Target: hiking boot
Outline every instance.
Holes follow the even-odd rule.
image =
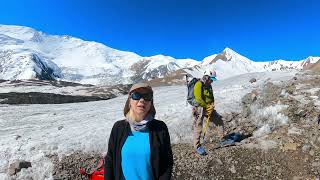
[[[201,146],[197,148],[196,152],[201,155],[206,155],[206,152],[204,147]]]

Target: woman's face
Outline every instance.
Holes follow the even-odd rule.
[[[130,108],[132,111],[136,116],[145,117],[149,111],[151,107],[151,105],[152,95],[148,89],[144,88],[140,88],[135,90],[131,93],[130,98]]]

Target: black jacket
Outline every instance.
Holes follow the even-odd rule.
[[[173,158],[168,129],[165,123],[161,121],[154,119],[148,123],[149,135],[151,150],[151,162],[153,175],[154,179],[159,179],[163,180],[170,179],[172,171],[173,163]],[[107,156],[105,157],[104,176],[104,180],[120,180],[122,176],[121,157],[121,150],[128,136],[131,131],[129,123],[125,120],[121,120],[116,122],[113,127],[109,139]]]

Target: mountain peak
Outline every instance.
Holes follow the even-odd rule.
[[[42,32],[39,32],[32,28],[28,27],[12,25],[4,25],[0,24],[0,30],[1,34],[5,35],[12,38],[19,39],[25,41],[41,42],[42,40]]]
[[[226,56],[227,59],[230,59],[234,56],[242,56],[240,54],[230,48],[226,47],[220,54],[224,54],[222,55]]]
[[[237,59],[242,58],[240,59],[246,58],[242,56],[230,48],[226,47],[222,52],[216,55],[212,56],[211,55],[212,59],[209,63],[210,64],[214,63],[219,60],[226,61],[231,61],[233,59]],[[206,61],[208,61],[207,59]]]
[[[228,47],[227,47],[222,51],[225,52],[230,52],[235,53],[235,51]]]

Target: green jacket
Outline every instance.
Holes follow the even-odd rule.
[[[194,96],[197,103],[202,107],[207,108],[207,105],[212,104],[210,103],[214,102],[214,98],[212,89],[211,85],[206,85],[201,82],[201,81],[197,81],[194,87]]]

